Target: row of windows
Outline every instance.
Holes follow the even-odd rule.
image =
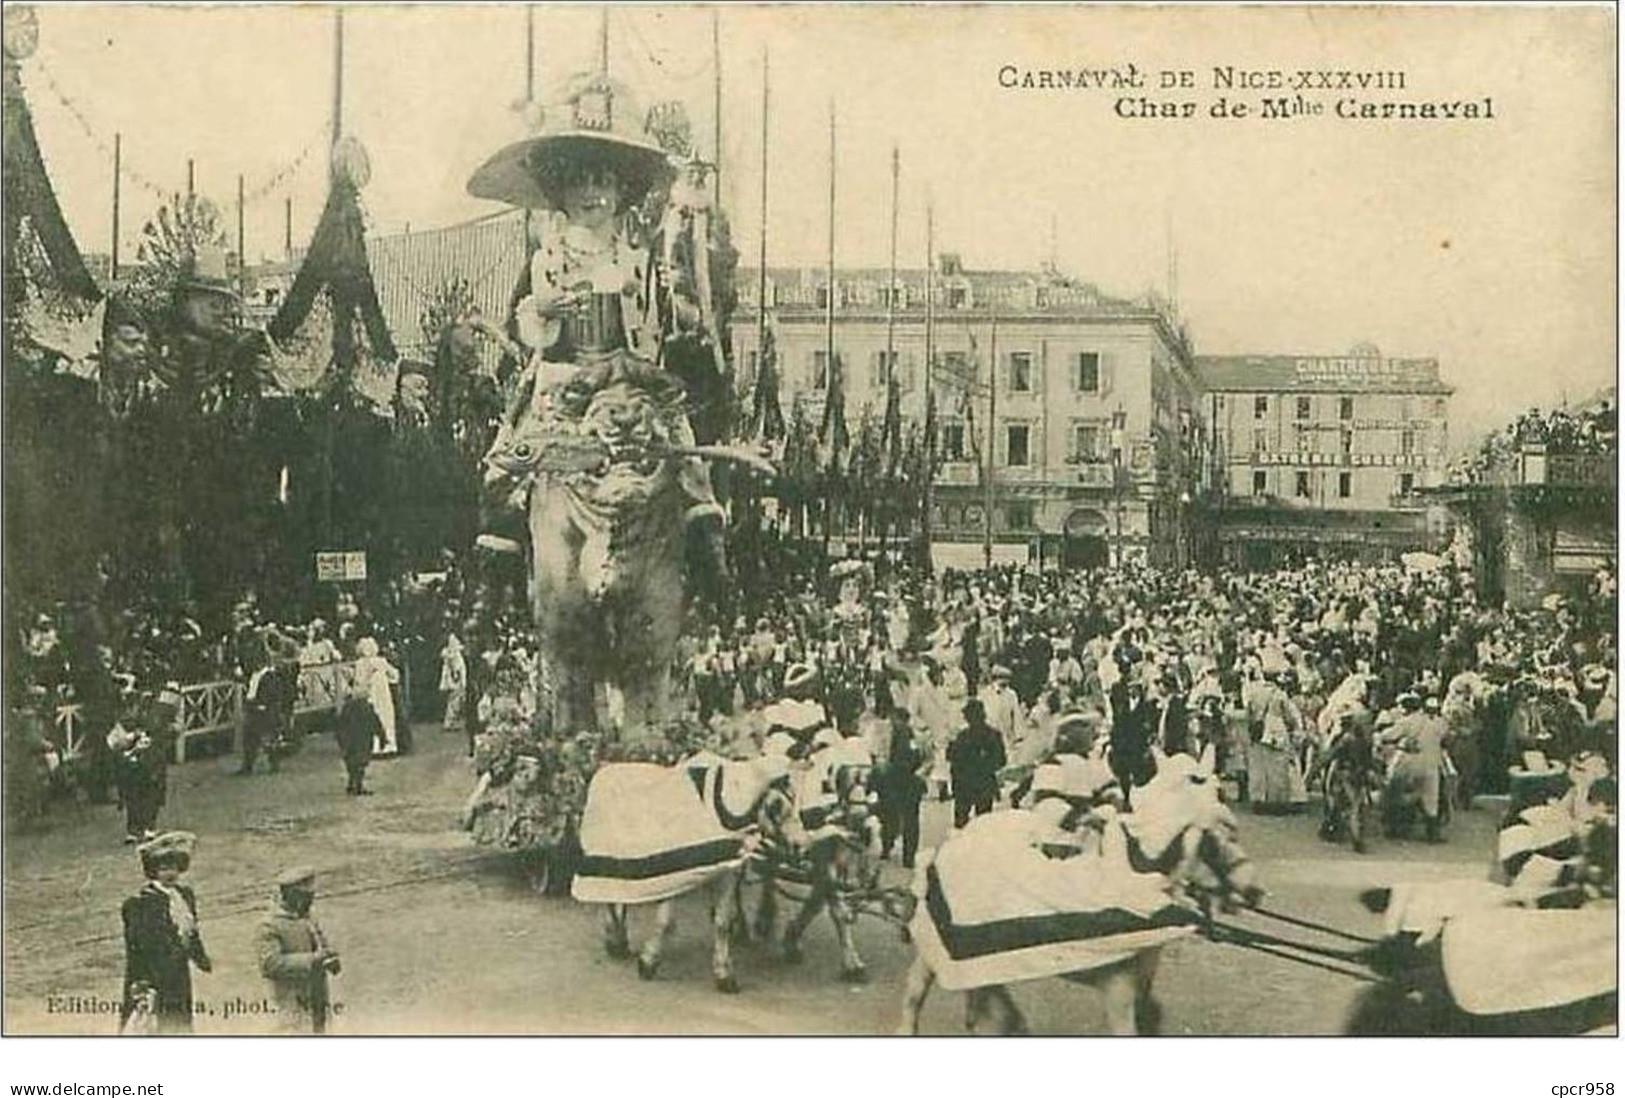
[[[1305,395],[1293,397],[1295,420],[1309,420],[1314,418],[1314,397]],[[1345,421],[1354,419],[1356,411],[1356,397],[1338,397],[1338,418]],[[1254,419],[1265,419],[1269,417],[1272,397],[1266,395],[1258,395],[1253,398]],[[1437,418],[1446,415],[1447,402],[1444,397],[1431,398],[1430,413]],[[1416,406],[1413,398],[1404,398],[1401,416],[1405,419],[1415,419]],[[1282,400],[1289,399],[1283,396]]]
[[[984,527],[987,512],[980,503],[960,504],[938,504],[933,520],[940,529],[978,530]],[[997,528],[1008,530],[1036,530],[1036,509],[1034,501],[1006,501],[992,514]]]
[[[1103,421],[1073,424],[1072,447],[1068,455],[1069,460],[1080,462],[1107,461],[1121,444],[1107,445],[1112,441],[1109,425]],[[1006,464],[1013,466],[1029,466],[1032,458],[1032,428],[1026,424],[1006,424],[1005,429],[1005,448]],[[962,462],[972,458],[965,422],[946,422],[941,429],[940,451],[943,461]]]
[[[1252,453],[1266,453],[1275,452],[1273,431],[1268,428],[1254,428],[1252,443]],[[1318,434],[1313,431],[1300,429],[1296,435],[1295,448],[1297,452],[1308,453],[1318,452]],[[1417,432],[1412,429],[1402,429],[1399,433],[1399,453],[1408,455],[1417,453]],[[1338,452],[1346,455],[1353,453],[1354,432],[1352,428],[1345,428],[1340,432]]]
[[[1294,497],[1302,499],[1313,499],[1311,471],[1297,470],[1294,479]],[[1269,493],[1268,471],[1255,469],[1252,474],[1252,494],[1259,497]],[[1347,499],[1352,497],[1352,473],[1342,472],[1337,475],[1336,492],[1338,498]],[[1410,495],[1415,489],[1415,474],[1408,472],[1399,474],[1396,483],[1396,491],[1403,495]]]
[[[869,383],[871,388],[884,388],[889,373],[895,375],[903,391],[912,391],[915,385],[915,362],[912,355],[905,357],[895,351],[874,351],[870,363]],[[1036,392],[1036,355],[1030,351],[1011,351],[1005,357],[1004,391],[1015,393]],[[1103,393],[1102,356],[1097,352],[1082,352],[1073,357],[1069,374],[1072,389],[1078,393]],[[940,366],[945,382],[962,388],[981,384],[967,351],[949,351],[942,355]],[[829,358],[826,350],[813,350],[811,360],[811,388],[817,392],[829,387]],[[755,377],[759,362],[758,353],[752,349],[746,356],[749,376]]]

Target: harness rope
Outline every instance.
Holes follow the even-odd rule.
[[[1367,971],[1358,971],[1288,951],[1295,950],[1336,961],[1354,964],[1364,963],[1357,955],[1277,937],[1230,924],[1212,923],[1209,936],[1213,942],[1234,945],[1365,982],[1382,983],[1381,978]]]

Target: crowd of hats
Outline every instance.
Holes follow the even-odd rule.
[[[1398,565],[1314,564],[1267,573],[1208,576],[1135,567],[1087,573],[1033,572],[1011,566],[924,576],[908,566],[805,561],[773,571],[769,587],[748,593],[746,612],[731,623],[696,624],[685,638],[679,680],[716,693],[721,709],[811,688],[818,699],[829,703],[843,683],[856,682],[866,696],[896,672],[883,653],[923,659],[929,671],[956,664],[981,681],[1006,680],[1026,707],[1044,698],[1051,716],[1105,720],[1111,684],[1122,678],[1157,693],[1236,695],[1247,678],[1271,678],[1312,709],[1352,672],[1367,677],[1376,709],[1397,711],[1403,696],[1418,707],[1438,708],[1449,683],[1467,674],[1491,689],[1584,708],[1586,721],[1612,721],[1616,585],[1610,572],[1598,572],[1589,589],[1524,612],[1479,604],[1469,576],[1447,567],[1422,573]],[[1080,674],[1066,684],[1054,682],[1054,665],[1075,659]]]

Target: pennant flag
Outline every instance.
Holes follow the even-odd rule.
[[[845,417],[844,366],[841,356],[837,353],[831,358],[823,419],[819,433],[820,455],[820,464],[832,474],[839,475],[851,444],[850,436]]]
[[[882,428],[882,442],[885,450],[887,476],[897,476],[902,460],[902,441],[901,394],[894,366],[887,381],[887,397]]]
[[[770,321],[765,327],[762,347],[759,354],[759,365],[754,385],[751,433],[757,439],[772,440],[785,438],[786,426],[780,402],[780,383],[776,334],[776,326]]]

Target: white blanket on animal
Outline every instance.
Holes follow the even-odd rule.
[[[1162,874],[1135,874],[1115,842],[1103,854],[1085,853],[1068,858],[1050,858],[1033,844],[1040,823],[1026,811],[1004,811],[981,817],[943,845],[915,882],[921,901],[910,927],[918,950],[945,989],[960,990],[1082,972],[1119,962],[1194,931],[1195,915],[1175,901]]]
[[[1617,905],[1600,903],[1574,910],[1529,910],[1511,909],[1479,912],[1453,919],[1444,930],[1442,968],[1452,997],[1463,1010],[1476,1015],[1498,1015],[1563,1006],[1617,991]]]
[[[669,768],[637,762],[605,765],[591,779],[580,831],[582,861],[572,885],[572,897],[583,902],[637,905],[679,896],[743,864],[744,835],[727,830],[695,785],[688,766]],[[711,767],[702,771],[706,782],[714,780],[721,770]]]

